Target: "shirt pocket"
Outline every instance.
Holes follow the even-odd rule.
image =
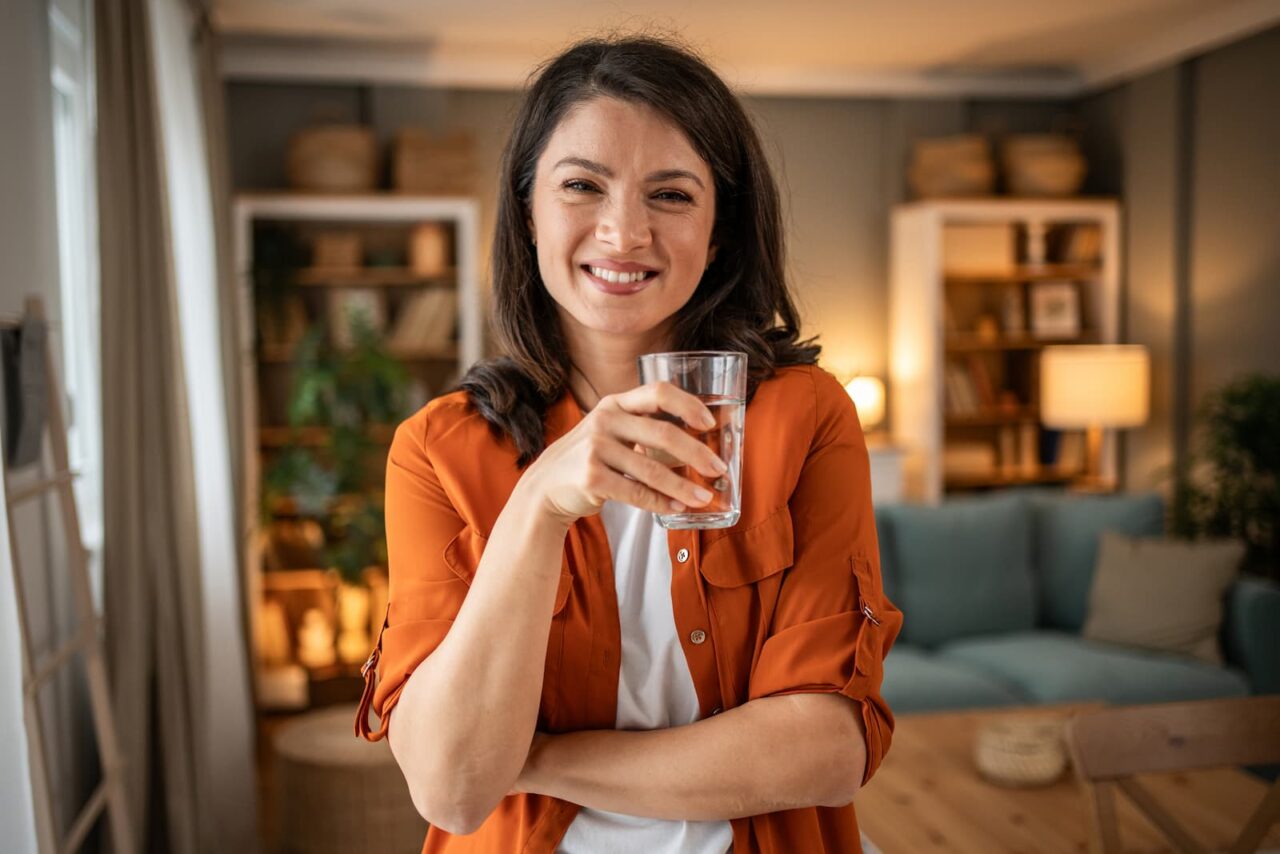
[[[446,547],[444,553],[445,562],[453,572],[470,587],[475,577],[487,540],[472,526],[468,525],[462,529]],[[561,571],[552,615],[559,615],[564,609],[573,586],[573,576],[569,570],[568,557],[566,553],[562,557]]]
[[[720,531],[710,532],[702,542],[699,569],[704,578],[712,585],[721,588],[735,588],[761,581],[779,573],[792,565],[794,561],[793,527],[789,507],[785,505],[758,523],[742,529],[738,526]]]

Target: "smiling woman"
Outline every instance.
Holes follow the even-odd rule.
[[[693,854],[859,851],[853,793],[873,775],[888,747],[894,719],[879,693],[882,663],[901,626],[901,613],[883,596],[866,448],[853,403],[833,376],[814,365],[820,347],[801,336],[786,282],[778,194],[755,132],[736,98],[708,66],[688,51],[651,38],[623,38],[579,43],[545,65],[528,91],[503,157],[493,261],[495,326],[507,355],[473,367],[455,392],[436,398],[398,428],[390,453],[385,494],[391,603],[370,664],[356,732],[374,740],[387,735],[419,812],[432,824],[423,851]],[[675,423],[709,425],[708,406],[669,382],[638,383],[637,356],[672,350],[738,350],[748,357],[741,517],[722,530],[666,530],[651,515],[705,504],[711,496],[684,474],[716,478],[725,470],[715,453]],[[381,730],[370,732],[367,709],[380,713]],[[646,451],[677,460],[670,469]]]

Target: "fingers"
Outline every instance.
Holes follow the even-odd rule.
[[[618,394],[607,396],[601,403],[608,402],[632,414],[651,415],[671,414],[675,416],[693,428],[711,429],[716,423],[713,413],[698,397],[665,381],[655,381]]]
[[[684,503],[652,489],[640,481],[629,479],[606,465],[594,466],[588,485],[589,492],[601,500],[613,500],[632,505],[659,514],[684,511],[687,507]],[[643,458],[619,447],[623,453],[630,453],[639,458]]]
[[[714,496],[710,491],[679,475],[667,466],[654,459],[618,444],[605,444],[598,449],[599,461],[611,469],[635,479],[625,480],[628,486],[622,488],[626,491],[620,500],[635,504],[626,494],[639,494],[635,487],[640,486],[645,493],[653,493],[660,504],[669,505],[671,498],[686,506],[699,506],[707,504]],[[670,512],[670,506],[665,506],[657,512]]]
[[[683,428],[669,422],[650,417],[638,416],[625,411],[602,411],[595,414],[596,423],[594,427],[604,435],[634,446],[638,445],[658,452],[657,458],[668,466],[689,464],[707,478],[717,478],[727,470],[727,466],[707,444],[691,435]]]

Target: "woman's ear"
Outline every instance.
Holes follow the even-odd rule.
[[[709,268],[710,264],[714,261],[718,247],[713,243],[709,248],[706,265],[704,269]]]
[[[531,243],[536,246],[537,241],[536,236],[536,230],[532,219],[531,217],[527,219],[527,225],[530,235]]]

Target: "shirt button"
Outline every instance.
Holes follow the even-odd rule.
[[[690,635],[690,640],[695,644],[702,644],[706,638],[706,633],[702,630],[694,630]]]
[[[676,554],[677,561],[681,563],[687,562],[689,555],[689,550],[686,548],[680,548]]]

